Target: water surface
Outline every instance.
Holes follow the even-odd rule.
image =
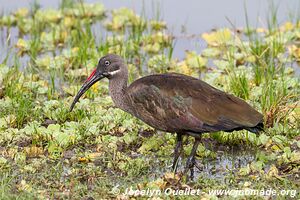
[[[290,20],[295,21],[296,19],[300,19],[300,4],[299,0],[277,0],[269,1],[253,0],[249,1],[235,0],[228,0],[224,1],[214,0],[207,1],[195,0],[184,1],[164,0],[153,0],[149,1],[133,0],[124,0],[120,1],[116,0],[104,0],[100,1],[92,0],[87,0],[84,2],[91,3],[100,2],[104,4],[107,9],[114,9],[122,7],[128,7],[133,9],[136,13],[145,14],[149,18],[156,18],[158,17],[166,21],[170,32],[176,36],[176,43],[173,56],[177,58],[184,58],[184,50],[193,50],[200,52],[206,46],[205,42],[201,39],[200,34],[204,32],[207,32],[215,28],[229,27],[232,28],[240,28],[246,26],[246,20],[245,11],[246,9],[250,25],[254,27],[267,27],[267,16],[274,10],[271,5],[273,4],[277,10],[278,23],[281,23]],[[0,0],[0,11],[7,14],[10,12],[22,7],[30,7],[33,1],[25,0],[19,1],[21,0]],[[40,0],[39,2],[43,8],[58,8],[61,1],[59,0]],[[196,35],[193,38],[185,36],[191,36]]]

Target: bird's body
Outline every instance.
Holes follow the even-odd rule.
[[[205,132],[228,131],[239,130],[243,129],[254,130],[262,121],[262,115],[244,101],[234,96],[221,91],[198,79],[185,75],[173,73],[166,74],[150,75],[137,80],[130,85],[126,90],[125,94],[126,102],[129,106],[129,112],[156,129],[168,132],[194,134],[200,134]]]
[[[128,77],[127,67],[122,58],[116,55],[110,54],[100,59],[97,67],[88,78],[76,96],[71,106],[71,111],[82,95],[95,83],[103,78],[109,78],[109,88],[110,94],[116,106],[140,119],[156,129],[173,133],[177,133],[177,142],[174,154],[173,168],[176,170],[177,161],[182,148],[182,135],[189,135],[195,137],[195,142],[189,159],[187,160],[186,169],[191,168],[195,163],[195,154],[203,132],[230,131],[245,129],[256,133],[263,128],[263,116],[243,100],[239,98],[221,91],[198,79],[181,74],[172,73],[152,75],[141,78],[135,81],[127,87]],[[192,169],[191,176],[193,176]]]

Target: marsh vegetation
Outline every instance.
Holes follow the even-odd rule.
[[[299,199],[300,177],[300,105],[299,101],[300,91],[299,72],[300,52],[300,23],[298,19],[278,24],[276,12],[272,11],[268,20],[268,28],[246,26],[242,29],[224,28],[197,35],[205,40],[207,46],[200,52],[186,51],[184,59],[174,58],[173,52],[176,39],[168,29],[168,25],[158,15],[152,19],[127,8],[108,10],[101,4],[88,4],[81,2],[63,1],[58,9],[41,9],[37,3],[28,8],[22,8],[0,18],[1,40],[1,54],[5,55],[0,65],[0,199],[58,199],[65,198],[76,199],[92,197],[96,199],[121,198],[125,199],[131,197],[121,194],[129,187],[141,189],[188,188],[201,189],[201,196],[206,199],[229,198],[225,196],[208,195],[209,189],[238,189],[249,188],[253,189],[272,188],[276,190],[287,189],[296,190]],[[155,73],[176,72],[197,77],[222,90],[235,95],[245,100],[264,115],[266,130],[258,135],[245,131],[229,133],[220,132],[203,135],[203,144],[198,148],[197,161],[202,170],[197,170],[196,179],[192,182],[179,181],[179,175],[172,174],[171,167],[173,149],[176,137],[169,133],[158,132],[137,119],[114,107],[108,93],[108,84],[104,80],[92,87],[76,106],[73,112],[68,111],[74,96],[87,76],[97,64],[99,58],[108,53],[114,53],[122,56],[129,65],[130,82],[142,76]],[[186,158],[192,148],[193,138],[186,138],[184,154]],[[11,37],[11,31],[17,32],[18,38],[14,44]],[[118,189],[120,193],[115,193],[113,189]]]

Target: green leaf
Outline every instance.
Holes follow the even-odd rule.
[[[260,134],[259,138],[259,142],[262,146],[263,145],[267,144],[268,140],[269,142],[270,136],[267,136],[267,135],[263,133],[264,134]]]
[[[201,55],[206,56],[204,57],[214,58],[220,55],[221,53],[221,51],[219,49],[215,48],[208,48],[204,49],[201,53]]]

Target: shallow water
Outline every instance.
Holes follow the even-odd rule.
[[[203,162],[203,170],[198,172],[199,174],[200,175],[205,176],[211,178],[215,178],[222,181],[223,182],[225,182],[225,176],[228,175],[229,171],[234,172],[235,172],[241,168],[246,166],[255,160],[255,152],[250,151],[248,150],[244,150],[244,151],[222,152],[218,152],[217,158],[213,160],[211,159],[204,159]]]
[[[237,28],[245,27],[246,25],[245,9],[246,9],[250,25],[254,27],[267,27],[267,15],[271,13],[270,6],[270,1],[253,0],[251,1],[231,0],[225,1],[214,0],[206,1],[193,0],[185,1],[176,1],[176,3],[172,0],[153,0],[149,1],[131,0],[124,0],[120,1],[114,0],[104,0],[99,1],[104,4],[107,9],[114,9],[122,7],[127,7],[131,8],[137,13],[145,13],[148,18],[156,18],[158,17],[166,21],[170,31],[172,33],[177,37],[173,56],[176,58],[184,58],[184,50],[194,50],[199,52],[207,46],[204,41],[199,36],[201,33],[210,31],[211,29],[224,27]],[[278,7],[277,14],[279,24],[288,20],[300,18],[300,2],[297,0],[287,0],[283,1],[279,0],[274,0],[274,5]],[[30,7],[33,1],[27,0],[22,1],[16,0],[4,1],[6,0],[1,0],[0,11],[7,14],[12,11],[22,7]],[[60,1],[58,0],[40,0],[39,2],[43,8],[49,8],[47,7],[58,8]],[[86,3],[99,2],[95,0],[86,0]],[[12,33],[12,40],[17,34]],[[187,37],[195,34],[197,35],[194,37]],[[4,59],[1,54],[0,59]]]
[[[196,159],[197,165],[194,169],[195,181],[200,177],[211,178],[219,181],[226,184],[226,179],[229,174],[238,172],[239,168],[245,167],[252,162],[255,161],[256,152],[250,149],[242,149],[237,147],[233,147],[226,150],[222,150],[216,151],[216,158],[205,158],[201,159],[201,158]],[[184,166],[185,165],[181,165],[180,169],[183,170]]]

